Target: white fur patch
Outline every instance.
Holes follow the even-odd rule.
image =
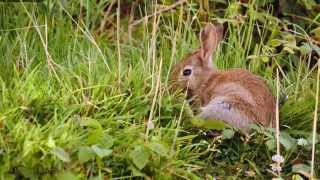
[[[224,101],[225,97],[224,96],[220,96],[211,100],[209,104],[201,108],[202,112],[198,115],[201,118],[206,119],[210,119],[221,120],[229,124],[234,127],[236,127],[240,129],[245,130],[248,128],[249,123],[253,121],[246,116],[247,115],[242,114],[234,107],[232,107],[232,104],[227,103]]]

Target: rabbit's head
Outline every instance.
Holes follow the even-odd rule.
[[[179,89],[188,90],[191,96],[193,91],[197,89],[200,88],[201,84],[207,79],[214,70],[212,60],[212,56],[215,52],[219,44],[223,37],[223,26],[220,24],[212,25],[214,24],[208,24],[200,31],[200,48],[193,53],[188,55],[180,62],[174,66],[171,75],[172,85],[174,89]]]

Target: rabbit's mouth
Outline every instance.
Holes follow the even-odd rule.
[[[193,91],[191,89],[185,88],[180,88],[180,91],[184,94],[187,99],[189,99],[193,97],[194,95]]]
[[[194,97],[194,93],[193,90],[189,89],[191,88],[186,88],[185,87],[184,92],[186,92],[186,95],[187,99],[192,99]]]
[[[193,90],[189,89],[191,88],[187,86],[187,88],[185,85],[178,81],[174,81],[170,82],[170,84],[169,89],[173,91],[180,91],[184,93],[188,99],[193,97],[194,93],[193,94]]]

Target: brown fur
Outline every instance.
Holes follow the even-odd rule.
[[[216,70],[212,64],[211,58],[217,48],[219,43],[222,38],[223,29],[221,25],[217,25],[207,24],[200,34],[201,46],[195,53],[189,55],[174,67],[171,76],[172,84],[175,89],[180,88],[188,91],[188,97],[196,97],[196,106],[205,107],[216,107],[218,103],[213,106],[206,106],[216,98],[218,99],[223,96],[223,103],[229,104],[234,111],[230,111],[230,113],[238,113],[234,116],[231,114],[222,117],[224,121],[229,122],[235,121],[232,119],[227,119],[227,117],[235,117],[235,119],[248,119],[249,123],[259,123],[265,126],[274,125],[275,102],[274,98],[265,82],[259,77],[246,70],[240,69],[232,69],[224,71]],[[186,69],[191,69],[193,73],[189,76],[185,76],[182,72]],[[236,126],[240,126],[237,128],[246,128],[250,124],[246,123],[242,126],[241,126],[236,123],[232,123]],[[209,117],[215,117],[214,114]],[[216,110],[211,112],[217,112],[217,108]]]

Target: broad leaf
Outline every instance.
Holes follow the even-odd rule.
[[[90,133],[87,139],[87,143],[90,145],[95,144],[99,144],[100,141],[101,143],[102,138],[104,135],[103,130],[101,129],[97,129],[90,131]]]
[[[308,136],[307,140],[308,142],[308,144],[313,144],[313,134],[309,135],[311,136]],[[315,139],[315,143],[316,145],[319,141],[320,135],[317,135],[316,133]]]
[[[98,154],[98,157],[103,158],[107,156],[111,155],[112,151],[111,149],[100,148],[99,146],[95,145],[94,145],[91,147],[93,151],[94,151],[97,156]]]
[[[305,179],[298,174],[296,174],[292,176],[292,180],[303,180]]]
[[[208,129],[221,130],[225,128],[225,123],[223,121],[210,119],[211,120],[206,120],[195,117],[191,120],[191,123],[197,127],[205,128]]]
[[[99,176],[90,177],[89,180],[104,180],[103,176],[101,176],[97,175]]]
[[[3,177],[4,179],[9,180],[15,180],[16,178],[14,174],[4,174]]]
[[[145,175],[140,171],[140,170],[133,166],[130,166],[131,172],[132,170],[132,175],[135,176],[140,176],[140,177]]]
[[[320,38],[320,27],[316,27],[318,28],[312,30],[311,33],[314,34],[315,37]]]
[[[282,40],[277,39],[273,39],[269,41],[268,44],[269,46],[273,47],[277,47],[283,44],[284,41]]]
[[[134,164],[137,168],[141,170],[143,168],[144,168],[149,161],[150,154],[149,152],[144,146],[140,145],[138,146],[136,146],[134,150],[130,153],[130,157],[132,160]]]
[[[299,49],[301,53],[301,54],[305,55],[308,54],[312,51],[312,48],[309,43],[303,43],[303,45],[299,47]]]
[[[301,174],[307,177],[311,177],[310,170],[311,172],[311,167],[309,165],[303,164],[296,164],[292,166],[292,172]]]
[[[79,120],[80,126],[89,127],[102,129],[101,125],[97,120],[89,118],[82,118]]]
[[[27,178],[34,179],[36,178],[37,174],[35,170],[35,169],[28,167],[18,167],[18,171],[23,175],[23,177]]]
[[[274,139],[270,139],[266,141],[266,144],[269,150],[271,150],[275,149],[276,144],[275,146],[276,142]]]
[[[222,137],[225,139],[229,139],[233,138],[233,137],[235,133],[232,129],[224,129],[222,133]]]
[[[312,49],[320,56],[320,47],[314,44],[311,44]]]
[[[57,179],[62,180],[76,180],[78,179],[75,174],[70,171],[64,171],[57,174]]]
[[[291,48],[287,46],[286,46],[282,49],[285,51],[291,54],[294,54],[294,50]]]
[[[286,150],[289,150],[295,147],[296,143],[296,140],[293,138],[288,134],[284,132],[281,132],[280,135],[280,143],[284,146]]]
[[[112,147],[114,142],[114,138],[110,135],[106,134],[105,133],[102,139],[102,142],[100,142],[101,146],[103,146],[105,148],[111,148]]]
[[[56,147],[56,148],[52,150],[52,153],[56,156],[61,160],[65,162],[70,162],[71,160],[69,154],[60,147]]]
[[[154,142],[153,142],[149,144],[150,149],[154,152],[161,156],[167,157],[168,155],[168,151],[169,151],[167,147],[164,145],[160,143]]]
[[[78,153],[78,158],[81,163],[84,163],[90,160],[94,159],[95,155],[94,151],[89,147],[80,147]]]
[[[113,137],[109,135],[104,133],[102,129],[96,129],[92,131],[91,132],[87,139],[87,143],[90,145],[98,144],[104,147],[105,148],[111,148],[113,145],[114,141]]]

